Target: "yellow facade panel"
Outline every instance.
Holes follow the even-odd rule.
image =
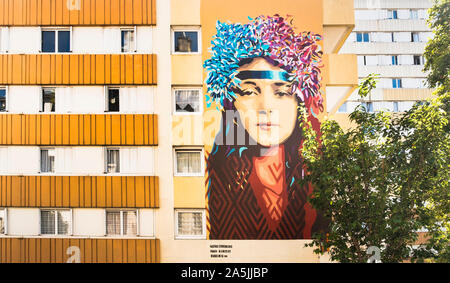
[[[25,55],[21,54],[4,54],[0,56],[0,85],[98,85],[110,84],[131,85],[156,84],[156,65],[156,55],[152,54],[128,55],[130,54],[49,54],[35,55],[29,54]],[[142,79],[146,77],[148,81]]]
[[[51,238],[0,238],[0,263],[64,263],[68,262],[93,263],[124,263],[128,262],[145,263],[155,263],[159,262],[159,249],[160,243],[159,239],[73,239]]]
[[[0,0],[0,26],[59,26],[74,25],[78,26],[101,25],[156,25],[156,0],[75,0],[71,1],[63,0]],[[145,13],[140,12],[146,6]]]
[[[3,145],[141,145],[157,145],[158,140],[157,137],[157,119],[154,114],[131,114],[123,115],[101,114],[87,114],[83,115],[69,114],[57,114],[53,115],[45,114],[41,114],[37,115],[33,114],[0,114],[0,144]],[[142,123],[138,121],[148,120],[148,123]],[[144,140],[143,135],[149,138]]]
[[[87,208],[110,207],[151,208],[159,206],[159,191],[158,186],[159,178],[155,176],[0,176],[0,207],[58,207]]]
[[[205,208],[205,190],[203,189],[205,185],[205,177],[174,177],[174,208]]]
[[[203,78],[202,55],[172,55],[172,85],[203,85]]]

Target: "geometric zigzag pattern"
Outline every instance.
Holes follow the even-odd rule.
[[[208,227],[209,239],[303,239],[306,220],[306,212],[305,208],[307,193],[304,189],[297,185],[292,187],[289,193],[288,202],[287,206],[275,231],[270,230],[265,217],[257,202],[257,200],[248,181],[250,173],[248,169],[252,167],[247,157],[244,154],[242,157],[230,156],[228,161],[234,165],[227,168],[221,166],[218,168],[209,168],[207,184],[210,182],[207,193]],[[225,183],[221,180],[236,180],[231,184]],[[310,219],[313,223],[316,219]]]

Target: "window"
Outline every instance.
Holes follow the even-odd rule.
[[[175,228],[176,233],[175,237],[179,239],[206,239],[205,224],[205,214],[204,210],[193,210],[177,209],[175,215],[176,219],[175,222],[176,227]]]
[[[200,97],[201,89],[175,89],[174,93],[175,103],[175,113],[201,113],[201,104]]]
[[[108,88],[107,93],[108,98],[107,99],[107,112],[119,112],[120,110],[120,90],[116,88]]]
[[[393,104],[393,112],[399,112],[398,102],[396,101],[394,101]]]
[[[398,19],[398,14],[397,10],[388,10],[388,19]]]
[[[338,110],[338,112],[342,113],[347,112],[347,102],[344,102]]]
[[[41,210],[41,235],[71,235],[71,225],[72,219],[71,221],[72,216],[70,210]]]
[[[357,41],[358,42],[369,42],[369,33],[356,33]]]
[[[118,149],[107,149],[106,152],[106,167],[105,169],[106,173],[120,173],[120,150]]]
[[[198,53],[200,49],[199,46],[199,31],[197,30],[175,30],[173,33],[173,52],[176,53]]]
[[[413,19],[418,19],[418,10],[410,10],[410,18]]]
[[[41,173],[54,173],[55,171],[55,149],[53,148],[48,148],[46,149],[41,149],[41,167],[40,169]]]
[[[135,33],[135,29],[121,29],[121,52],[125,53],[130,52],[135,52],[136,50]]]
[[[0,112],[6,112],[7,110],[7,106],[6,89],[4,88],[0,88]]]
[[[398,65],[398,56],[392,56],[392,65]]]
[[[203,176],[203,154],[202,150],[182,149],[176,149],[175,152],[176,157],[175,160],[175,174],[182,176]]]
[[[44,52],[53,53],[57,52],[62,53],[71,52],[71,33],[70,29],[63,29],[59,30],[51,29],[42,29],[42,42],[41,51]]]
[[[43,88],[42,91],[42,107],[41,111],[44,112],[55,112],[55,88]]]
[[[419,55],[414,55],[413,58],[413,64],[416,65],[423,65],[423,57]]]
[[[411,33],[411,42],[419,42],[419,33],[413,33],[415,32]]]
[[[402,88],[402,80],[400,79],[392,79],[392,84],[393,88]]]
[[[6,209],[0,209],[0,235],[5,234],[6,234]]]
[[[137,226],[137,210],[120,210],[118,211],[106,211],[106,234],[112,236],[136,236],[138,227]]]

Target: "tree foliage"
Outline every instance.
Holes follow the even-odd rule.
[[[434,6],[429,11],[429,16],[428,23],[433,32],[434,36],[433,39],[429,40],[425,49],[424,56],[426,60],[424,70],[429,72],[427,80],[431,88],[437,88],[438,95],[442,95],[450,91],[450,81],[449,83],[450,68],[450,0],[435,0]]]
[[[358,106],[350,115],[350,119],[356,126],[344,131],[334,120],[325,120],[321,127],[321,138],[317,137],[304,113],[303,122],[304,141],[302,147],[301,154],[308,173],[300,183],[312,183],[315,190],[308,201],[331,220],[328,233],[316,234],[310,246],[315,247],[315,253],[322,253],[327,249],[332,260],[343,262],[367,262],[371,254],[367,254],[367,249],[373,245],[381,250],[381,262],[400,262],[406,259],[421,260],[425,258],[437,258],[443,261],[448,261],[449,204],[450,194],[448,183],[448,175],[450,151],[447,114],[443,109],[443,100],[449,98],[444,95],[424,103],[415,105],[410,111],[400,114],[380,112],[370,113],[362,106]],[[417,231],[427,228],[434,240],[413,250],[413,244],[417,239]],[[376,85],[376,78],[372,74],[360,85],[359,92],[361,97],[367,96]]]

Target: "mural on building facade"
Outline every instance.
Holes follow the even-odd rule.
[[[203,63],[207,73],[206,81],[208,94],[206,98],[207,107],[216,107],[222,114],[221,126],[211,151],[207,156],[207,215],[209,239],[309,239],[315,231],[326,228],[326,220],[307,203],[307,197],[312,191],[312,186],[302,187],[297,183],[305,172],[299,153],[302,137],[299,106],[304,105],[314,129],[318,134],[320,130],[318,114],[323,111],[322,98],[320,91],[322,56],[318,43],[321,39],[320,35],[309,32],[296,33],[292,24],[293,18],[276,15],[250,18],[248,24],[217,22],[217,33],[212,40],[211,52],[212,56]]]

